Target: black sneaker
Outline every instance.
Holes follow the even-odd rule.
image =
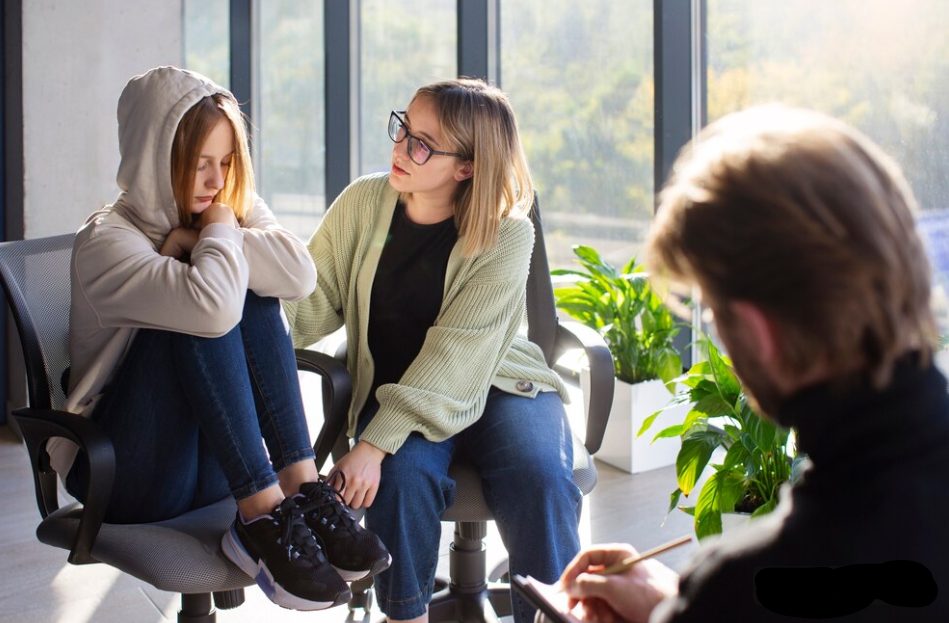
[[[365,578],[383,572],[391,563],[391,556],[377,535],[361,527],[349,508],[344,505],[337,490],[323,479],[301,485],[300,494],[294,497],[305,516],[307,524],[315,535],[321,540],[329,560],[342,578],[348,582]]]
[[[315,537],[307,526],[302,513],[293,500],[287,498],[269,515],[264,515],[245,524],[239,515],[222,539],[222,552],[256,582],[271,601],[285,608],[300,610],[319,610],[349,602],[352,596],[350,589],[330,564]]]

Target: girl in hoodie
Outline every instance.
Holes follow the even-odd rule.
[[[233,95],[201,75],[171,67],[159,67],[131,79],[118,100],[120,162],[117,180],[121,192],[115,203],[91,215],[77,234],[73,252],[70,333],[71,370],[67,408],[94,419],[113,441],[117,469],[105,520],[114,523],[164,520],[232,495],[237,500],[238,516],[221,543],[225,554],[259,583],[276,603],[294,609],[318,609],[345,602],[351,594],[344,580],[362,577],[388,564],[388,555],[375,536],[359,527],[316,471],[298,384],[294,355],[278,301],[304,298],[315,286],[314,268],[302,243],[278,224],[270,210],[255,192],[244,123]],[[52,461],[74,495],[84,500],[88,484],[87,463],[63,442],[50,446]]]
[[[541,349],[518,333],[525,312],[526,284],[534,233],[527,214],[533,198],[532,183],[508,99],[497,89],[476,80],[454,80],[419,88],[406,110],[390,113],[388,132],[393,144],[391,172],[357,179],[335,201],[309,243],[319,282],[310,297],[286,305],[295,344],[304,347],[345,324],[353,392],[348,433],[359,441],[333,468],[346,478],[340,491],[348,505],[367,508],[367,526],[380,536],[393,555],[393,567],[376,578],[375,590],[381,609],[393,620],[426,620],[436,564],[442,512],[452,503],[455,488],[447,470],[454,454],[466,455],[481,473],[485,494],[510,555],[510,571],[553,582],[578,549],[579,492],[572,480],[571,435],[563,407],[564,388],[558,376],[546,366]],[[515,621],[528,623],[533,613],[521,599],[515,598]]]

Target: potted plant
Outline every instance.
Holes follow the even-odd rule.
[[[779,486],[790,479],[798,461],[789,451],[789,431],[759,416],[750,406],[731,362],[708,338],[699,343],[707,357],[675,380],[679,389],[669,406],[647,418],[637,435],[642,436],[668,408],[676,410],[687,404],[688,410],[677,423],[667,426],[654,435],[654,439],[679,438],[682,443],[676,460],[677,488],[671,493],[669,511],[679,506],[681,495],[690,496],[707,466],[713,470],[704,483],[693,506],[678,508],[693,515],[697,538],[721,533],[723,513],[740,512],[754,517],[769,513],[777,504]],[[721,463],[709,463],[716,451],[721,458]]]
[[[664,384],[671,381],[682,373],[681,359],[673,341],[680,328],[671,312],[650,286],[644,268],[632,258],[619,270],[603,259],[596,250],[589,246],[577,245],[572,248],[581,269],[561,269],[552,271],[552,275],[573,277],[571,285],[555,288],[554,295],[559,309],[602,335],[613,356],[616,378],[613,405],[598,458],[628,472],[638,472],[673,463],[678,449],[678,440],[664,439],[654,445],[636,438],[635,434],[647,416],[668,402],[669,391]]]

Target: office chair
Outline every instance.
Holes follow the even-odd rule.
[[[563,324],[558,319],[554,302],[538,201],[536,195],[530,215],[536,232],[527,285],[528,338],[543,350],[547,363],[569,380],[574,374],[556,366],[557,359],[568,349],[581,348],[585,351],[590,371],[591,388],[589,396],[585,436],[582,442],[574,435],[574,481],[585,496],[596,485],[597,475],[592,456],[600,447],[613,399],[614,366],[612,357],[601,336],[593,330],[576,323]],[[513,614],[508,583],[489,581],[486,565],[486,550],[483,539],[486,535],[487,522],[493,518],[483,497],[480,477],[473,467],[456,459],[450,466],[449,474],[456,482],[455,500],[442,519],[455,522],[454,539],[450,546],[450,579],[436,579],[436,589],[429,606],[429,617],[431,622],[455,621],[478,623],[497,621],[497,617]],[[315,444],[317,466],[321,468],[331,453],[336,461],[350,448],[345,433],[351,386],[344,364],[337,358],[314,351],[297,351],[299,369],[324,375],[324,424]],[[353,582],[350,609],[371,608],[369,580]],[[503,573],[501,568],[491,574],[490,581]],[[338,387],[327,378],[338,379],[345,378]]]
[[[32,467],[37,503],[42,519],[36,531],[39,541],[69,551],[68,561],[74,564],[105,563],[161,589],[182,594],[178,621],[182,623],[213,623],[216,619],[214,606],[223,609],[238,607],[244,600],[243,588],[255,582],[223,556],[219,541],[235,516],[236,505],[232,497],[168,520],[145,524],[103,524],[103,517],[110,495],[114,472],[114,452],[110,441],[96,425],[86,418],[60,410],[65,401],[65,378],[68,368],[68,338],[70,295],[70,263],[74,234],[53,237],[0,243],[0,278],[17,327],[27,375],[28,407],[14,410],[12,415],[23,437]],[[85,505],[76,502],[59,507],[57,474],[51,468],[44,444],[52,437],[66,437],[81,447],[88,458],[90,478]]]

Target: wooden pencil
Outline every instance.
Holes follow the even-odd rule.
[[[599,574],[606,575],[622,573],[628,570],[639,562],[680,546],[692,541],[691,535],[684,535],[673,540],[648,550],[635,556],[631,556],[621,561],[595,572]]]

